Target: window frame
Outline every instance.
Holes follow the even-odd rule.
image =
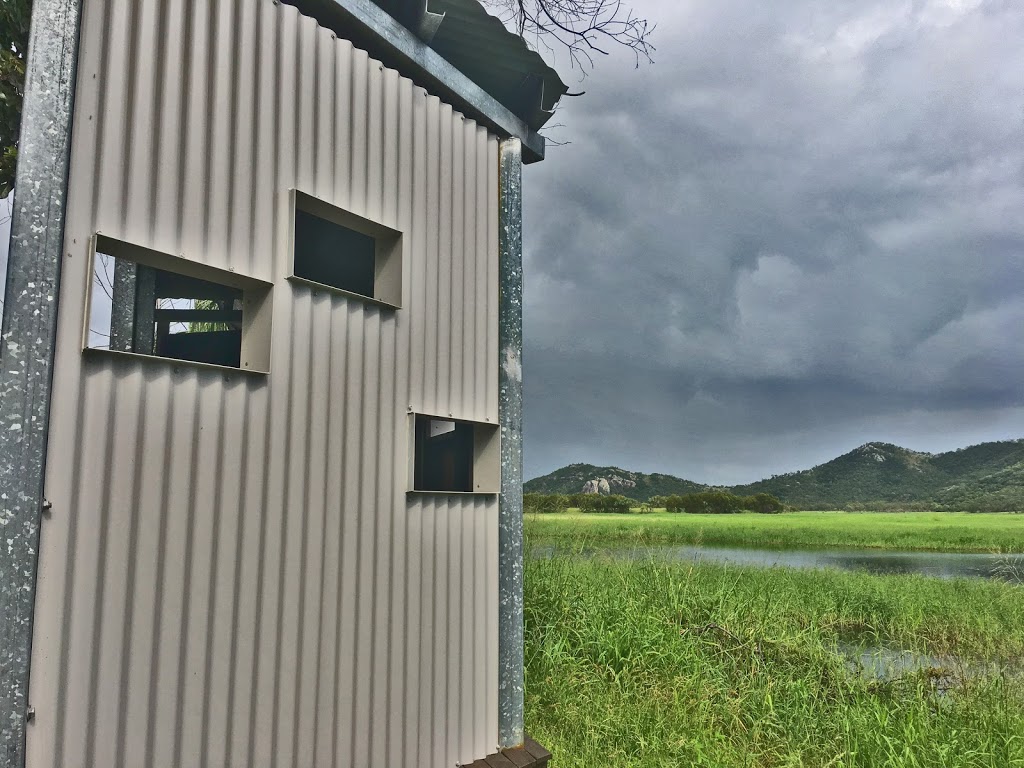
[[[433,414],[420,411],[409,411],[407,428],[408,464],[407,495],[439,495],[494,496],[500,494],[501,482],[500,430],[496,422],[467,419],[446,415]],[[474,490],[467,491],[422,489],[416,487],[417,444],[416,437],[416,424],[418,418],[455,422],[459,424],[467,424],[473,427],[472,485]]]
[[[291,189],[290,194],[289,217],[289,282],[388,309],[397,310],[403,308],[403,283],[404,239],[402,232],[337,206],[297,189]],[[299,210],[371,238],[375,242],[374,267],[374,295],[370,296],[343,288],[320,282],[296,273],[296,215]]]
[[[270,374],[273,300],[272,295],[273,283],[180,256],[176,256],[97,231],[90,239],[88,259],[85,308],[81,344],[83,353],[128,359],[156,361],[166,364],[213,369],[219,371],[265,375]],[[218,284],[242,291],[242,329],[239,367],[143,353],[99,348],[89,345],[96,263],[99,253],[155,269]]]

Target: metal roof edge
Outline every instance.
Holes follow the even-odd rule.
[[[526,123],[371,0],[285,0],[287,4],[294,5],[300,12],[313,18],[319,23],[364,48],[372,55],[448,102],[468,116],[489,127],[504,138],[519,137],[523,146],[524,163],[540,162],[545,157],[545,138]]]

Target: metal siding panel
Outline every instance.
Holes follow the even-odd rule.
[[[360,586],[358,582],[360,541],[361,505],[359,486],[362,447],[361,422],[361,387],[363,362],[361,338],[363,333],[364,319],[363,307],[341,300],[348,317],[347,329],[346,374],[343,394],[346,404],[344,463],[344,551],[342,555],[342,637],[337,650],[343,667],[339,685],[339,765],[354,765],[355,717],[358,707],[356,700],[356,648],[357,610]]]
[[[240,464],[241,470],[238,504],[240,514],[234,579],[230,655],[226,662],[231,668],[228,684],[227,729],[225,736],[225,765],[245,764],[252,738],[251,703],[254,699],[258,621],[260,598],[260,557],[262,549],[263,506],[261,500],[263,487],[266,425],[265,408],[261,407],[262,392],[254,390],[250,382],[243,382],[248,392],[238,394],[243,401]]]
[[[98,210],[117,212],[103,223],[119,231],[127,214],[124,205],[124,193],[122,189],[127,164],[121,156],[130,152],[125,131],[125,118],[130,112],[127,90],[127,80],[129,73],[127,34],[130,28],[129,20],[133,4],[120,3],[108,6],[106,13],[105,30],[109,31],[110,39],[104,48],[103,75],[106,88],[101,91],[101,106],[96,118],[100,125],[101,149],[99,154],[104,162],[98,164],[96,178],[98,184],[95,197]],[[117,159],[113,157],[116,149]]]
[[[496,742],[497,733],[488,731],[488,707],[490,703],[488,698],[487,639],[488,625],[487,618],[490,612],[497,613],[497,606],[487,591],[488,584],[486,576],[488,551],[487,542],[487,502],[483,499],[477,499],[474,508],[474,542],[473,549],[474,577],[474,613],[473,630],[474,674],[473,699],[474,724],[472,731],[475,737],[474,754],[487,754]],[[495,711],[498,704],[494,701]]]
[[[460,322],[462,361],[458,369],[460,381],[460,410],[476,420],[483,420],[483,409],[477,406],[474,383],[476,337],[475,318],[477,307],[475,292],[476,273],[475,264],[477,256],[475,237],[476,178],[477,174],[475,141],[477,127],[475,122],[467,120],[464,124],[461,150],[464,158],[464,170],[461,188],[462,196],[462,209],[461,213],[463,261],[460,278],[462,316]]]
[[[218,513],[213,502],[218,481],[217,458],[223,411],[223,387],[210,380],[214,376],[206,372],[188,372],[198,383],[198,400],[192,448],[193,460],[192,482],[188,487],[188,541],[185,559],[185,586],[183,590],[187,600],[183,649],[183,684],[181,765],[197,765],[202,763],[210,688],[208,657],[208,644],[215,618],[212,614],[213,605],[210,584],[213,577],[214,521]]]
[[[484,708],[487,718],[487,725],[484,730],[497,744],[498,732],[498,574],[499,567],[498,552],[498,535],[497,498],[487,500],[487,515],[483,518],[486,524],[486,576],[488,607],[486,618],[486,656],[484,664],[484,671],[486,679],[487,702]]]
[[[319,399],[326,421],[326,432],[321,454],[322,459],[313,470],[318,474],[314,486],[321,495],[320,504],[323,511],[320,556],[321,561],[319,631],[317,654],[317,689],[314,728],[313,765],[333,765],[333,735],[336,709],[334,692],[337,685],[335,648],[337,644],[340,594],[341,510],[341,475],[337,470],[341,464],[341,438],[342,402],[340,398],[329,398],[325,401]],[[325,352],[321,356],[322,374],[326,392],[330,391],[334,382],[339,380],[342,356],[338,347],[338,340],[343,338],[336,327],[333,298],[327,295],[319,305],[315,324],[323,327],[325,338],[320,347]]]
[[[417,509],[409,510],[419,518],[421,531],[420,552],[419,608],[420,614],[419,630],[421,638],[438,638],[435,629],[436,610],[435,605],[438,593],[435,584],[437,558],[434,547],[437,512],[437,500],[433,496],[417,500]],[[419,649],[418,671],[419,675],[418,695],[419,701],[419,737],[416,752],[422,758],[433,759],[435,754],[434,745],[436,734],[434,715],[435,666],[433,643],[420,642]]]
[[[230,234],[230,216],[236,183],[231,174],[231,163],[235,145],[232,139],[234,93],[237,81],[236,67],[238,56],[233,53],[237,48],[236,3],[222,0],[210,8],[211,39],[217,41],[206,51],[208,86],[207,94],[208,126],[204,148],[206,155],[204,163],[208,175],[209,205],[204,209],[207,220],[207,235],[204,245],[205,251],[221,256],[217,261],[226,262],[231,269],[244,270],[245,266],[237,260],[237,255],[229,246]]]
[[[356,478],[359,491],[359,530],[357,550],[358,599],[354,620],[356,627],[356,680],[353,692],[356,704],[354,747],[354,765],[369,765],[373,763],[374,694],[373,657],[375,644],[373,614],[377,596],[374,583],[376,550],[375,541],[377,518],[376,480],[378,471],[378,453],[375,449],[379,409],[380,308],[363,309],[363,332],[359,338],[363,357],[362,377],[355,389],[362,392],[359,427],[359,472]]]
[[[153,242],[165,243],[177,246],[180,238],[180,209],[182,196],[179,151],[185,116],[183,105],[187,91],[187,70],[182,53],[188,33],[186,25],[186,2],[160,5],[161,28],[156,47],[154,85],[156,92],[153,107],[156,113],[152,115],[154,135],[152,153],[154,163],[152,187],[138,193],[151,201],[152,230]],[[162,77],[163,83],[157,84],[157,77]]]
[[[125,742],[123,762],[128,765],[148,764],[149,728],[151,693],[155,669],[151,662],[159,631],[157,620],[160,614],[160,573],[165,541],[166,503],[147,510],[147,518],[140,522],[136,541],[135,570],[131,583],[133,605],[131,616],[132,638],[125,646],[129,651],[125,693],[120,703],[123,708],[121,727],[124,733]],[[170,420],[167,406],[171,397],[171,381],[167,376],[152,375],[147,377],[143,440],[141,452],[142,464],[135,507],[142,511],[141,498],[151,489],[162,490],[166,475],[164,471],[168,461]]]
[[[406,592],[405,659],[405,678],[402,682],[402,692],[404,697],[403,716],[403,755],[405,759],[399,765],[409,764],[420,753],[422,742],[422,724],[421,693],[422,685],[421,642],[416,642],[412,639],[426,637],[423,629],[422,574],[422,560],[424,525],[422,505],[418,502],[406,506],[406,532],[408,551]]]
[[[184,79],[188,87],[183,97],[184,122],[178,145],[180,170],[179,205],[180,216],[176,237],[178,252],[194,259],[205,261],[209,258],[204,249],[205,237],[208,231],[207,210],[210,203],[199,190],[208,190],[208,170],[206,166],[208,137],[208,90],[212,75],[206,72],[207,52],[215,43],[210,38],[209,14],[212,9],[208,3],[196,2],[188,5],[184,57],[185,66]],[[107,162],[117,165],[116,155],[112,153]],[[125,234],[131,240],[131,234]]]
[[[424,150],[426,157],[425,193],[424,197],[426,226],[423,231],[425,250],[423,261],[423,292],[419,306],[409,307],[414,316],[423,319],[424,330],[422,380],[421,389],[413,394],[413,402],[418,404],[417,408],[427,413],[437,414],[442,411],[437,397],[436,384],[440,376],[439,351],[439,308],[438,299],[439,271],[437,265],[439,261],[440,195],[441,161],[440,116],[441,103],[437,98],[427,95],[426,100],[426,140]]]
[[[419,403],[419,408],[425,408],[423,396],[426,367],[426,330],[427,322],[425,308],[427,291],[426,268],[427,253],[425,232],[428,225],[427,199],[428,191],[427,177],[428,101],[426,92],[417,87],[413,90],[412,117],[412,150],[411,166],[412,202],[413,208],[409,231],[420,233],[419,237],[409,238],[410,242],[404,244],[406,276],[404,292],[408,298],[409,310],[404,321],[407,330],[404,335],[409,339],[408,365],[409,377],[406,403],[408,411],[413,411],[413,401]],[[416,317],[420,322],[411,322],[408,317]]]
[[[407,760],[408,733],[411,723],[407,716],[407,703],[411,689],[407,683],[406,647],[414,644],[413,638],[418,637],[407,620],[407,606],[411,601],[407,581],[411,568],[411,544],[415,539],[414,521],[408,516],[403,491],[407,482],[408,448],[399,440],[394,451],[391,475],[392,491],[391,508],[391,593],[388,660],[389,709],[388,716],[389,750],[386,765],[405,765]],[[413,218],[412,176],[413,172],[413,116],[414,90],[411,80],[400,78],[397,87],[396,121],[398,126],[395,149],[396,227],[401,231],[411,231]],[[394,434],[401,434],[406,425],[409,381],[410,339],[408,316],[396,315],[394,325],[396,356],[394,367],[396,372],[391,427]],[[404,257],[404,291],[408,293],[410,268],[408,250]]]
[[[451,383],[452,375],[452,347],[451,342],[452,302],[451,282],[452,268],[452,232],[453,228],[452,193],[453,176],[452,159],[453,112],[450,105],[442,104],[440,111],[440,145],[438,185],[439,189],[437,216],[439,223],[437,261],[435,267],[437,278],[437,377],[434,383],[434,397],[438,410],[433,412],[452,415]]]
[[[287,467],[287,489],[284,513],[286,543],[280,649],[280,668],[281,684],[278,715],[280,734],[278,756],[283,765],[309,764],[300,760],[298,754],[303,737],[301,716],[304,684],[302,652],[306,632],[305,619],[306,584],[305,578],[309,540],[307,527],[310,514],[308,485],[309,447],[311,429],[309,409],[312,384],[311,370],[313,353],[311,319],[313,298],[309,290],[295,290],[293,295],[290,345],[293,351],[291,362],[291,394],[289,405],[287,455],[281,458]]]
[[[433,742],[432,765],[445,765],[450,751],[447,728],[449,715],[448,683],[449,651],[449,582],[451,575],[448,568],[449,538],[450,529],[449,518],[449,501],[447,497],[440,497],[435,505],[432,558],[434,575],[433,606],[434,610],[433,625],[433,671],[432,688]]]
[[[466,497],[459,497],[454,499],[449,508],[449,568],[449,617],[446,622],[449,627],[449,681],[447,685],[447,731],[449,735],[449,749],[453,751],[460,763],[470,762],[473,756],[463,745],[470,734],[463,732],[462,711],[468,702],[462,698],[462,680],[466,664],[466,647],[462,644],[463,602],[464,589],[462,559],[463,513],[467,504],[472,502]]]
[[[487,337],[485,358],[487,362],[487,377],[485,391],[487,414],[494,424],[498,424],[498,373],[497,362],[499,358],[498,341],[499,282],[498,265],[499,240],[498,229],[498,178],[499,172],[498,161],[499,145],[497,139],[488,135],[488,203],[486,207],[488,240],[486,255],[487,275],[485,286],[487,313]]]
[[[120,694],[124,669],[121,637],[132,627],[126,609],[132,576],[129,572],[130,558],[118,557],[114,553],[133,553],[132,533],[139,516],[135,511],[135,465],[144,458],[138,452],[141,434],[139,392],[143,372],[136,370],[119,370],[113,385],[114,424],[110,434],[132,436],[136,439],[113,440],[110,449],[110,475],[107,481],[108,493],[102,559],[102,597],[97,598],[97,610],[99,614],[98,667],[95,719],[96,736],[96,764],[118,764],[122,732],[118,722],[123,704]],[[118,702],[119,706],[101,705],[100,702]]]
[[[475,350],[487,345],[490,334],[496,335],[498,325],[490,326],[490,314],[488,308],[488,281],[490,273],[486,259],[490,259],[491,238],[490,227],[496,228],[496,220],[485,214],[478,214],[475,218],[475,290],[474,295],[476,304],[474,313],[475,333]],[[476,185],[476,212],[486,211],[492,200],[490,167],[497,164],[497,152],[491,153],[486,131],[479,129],[476,143],[477,166]],[[487,389],[489,383],[488,372],[491,365],[497,368],[497,361],[483,355],[476,354],[474,370],[474,400],[483,411],[484,420],[492,417]]]
[[[329,387],[331,316],[330,296],[315,293],[311,307],[310,362],[310,388],[306,404],[307,422],[310,426],[306,478],[308,516],[306,525],[304,589],[302,622],[303,636],[301,660],[302,670],[302,694],[298,705],[300,730],[299,737],[298,764],[316,765],[320,702],[320,683],[322,669],[320,647],[323,632],[325,567],[327,524],[327,491],[326,468],[322,460],[327,454],[327,431],[313,428],[316,421],[326,418],[326,402],[318,395]]]
[[[156,729],[154,748],[154,762],[166,764],[180,762],[182,735],[182,695],[187,673],[183,659],[187,642],[188,589],[190,544],[190,495],[188,490],[194,481],[194,466],[193,457],[198,409],[198,392],[196,378],[185,375],[175,375],[171,383],[174,421],[171,431],[171,460],[167,469],[170,480],[167,490],[169,494],[167,515],[166,552],[163,562],[162,587],[165,603],[161,608],[163,618],[158,636],[159,647],[154,655],[160,666],[155,687],[157,699],[155,721],[174,726]]]
[[[136,77],[131,84],[133,111],[126,123],[131,135],[127,148],[127,157],[124,166],[126,178],[126,198],[124,209],[129,220],[152,221],[152,208],[153,198],[147,191],[152,180],[153,142],[157,121],[153,107],[153,102],[159,92],[155,86],[159,70],[158,66],[146,66],[145,76]],[[153,51],[157,46],[159,15],[157,6],[145,4],[135,8],[129,54],[129,60],[139,61],[139,51]]]
[[[462,671],[459,690],[457,694],[460,709],[459,728],[461,762],[471,762],[474,758],[474,688],[478,682],[474,643],[474,626],[478,619],[475,614],[474,590],[475,580],[473,550],[475,542],[474,523],[478,513],[474,498],[465,498],[462,503],[459,525],[461,548],[458,558],[461,574],[459,601],[461,615],[459,623]]]
[[[339,38],[336,43],[335,84],[333,197],[337,205],[344,206],[348,203],[351,177],[352,89],[352,44]]]
[[[98,669],[96,608],[101,596],[101,583],[99,577],[102,567],[102,550],[106,486],[105,477],[109,463],[106,441],[94,439],[109,432],[108,425],[113,387],[113,374],[107,367],[98,372],[84,404],[94,415],[86,414],[86,431],[82,437],[89,441],[80,459],[82,466],[78,488],[74,496],[78,507],[75,513],[86,518],[77,530],[76,551],[81,555],[77,558],[74,596],[71,602],[70,648],[86,647],[94,653],[88,665],[76,665],[69,670],[64,715],[68,720],[66,753],[71,756],[89,753],[86,759],[92,760],[93,734],[90,721],[73,716],[80,711],[91,711],[94,700],[95,673]]]
[[[448,341],[450,349],[450,359],[448,367],[451,372],[448,388],[448,412],[463,418],[472,416],[465,410],[462,400],[463,356],[463,317],[465,312],[462,282],[464,271],[465,254],[463,250],[463,226],[465,190],[463,139],[464,122],[461,118],[453,127],[451,137],[451,165],[449,250],[450,258],[450,279],[447,303],[441,305],[450,308],[445,314],[449,326]]]
[[[491,498],[406,497],[409,410],[496,421],[496,141],[481,127],[288,7],[265,1],[86,0],[68,219],[47,479],[54,510],[42,538],[31,688],[37,718],[29,732],[29,765],[412,765],[428,754],[438,765],[470,762],[493,751],[496,733],[496,508]],[[85,357],[80,350],[89,236],[95,231],[275,282],[272,369],[267,377],[196,370],[191,366]],[[404,232],[404,309],[394,312],[289,284],[291,218],[288,190],[298,187]]]
[[[241,559],[240,543],[243,510],[240,503],[244,481],[244,447],[246,443],[245,398],[238,396],[245,383],[235,380],[224,384],[218,458],[216,492],[217,507],[213,510],[213,555],[210,578],[211,604],[211,629],[206,652],[207,676],[209,687],[203,733],[205,761],[210,765],[226,765],[232,727],[232,690],[233,656],[236,643],[236,626],[239,594],[238,571]]]
[[[255,129],[257,122],[256,104],[258,60],[256,41],[256,15],[259,4],[238,0],[224,4],[232,6],[236,55],[231,57],[232,79],[229,166],[228,176],[231,199],[225,231],[231,262],[239,272],[248,273],[253,272],[253,259],[252,222],[256,136]]]

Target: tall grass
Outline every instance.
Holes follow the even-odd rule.
[[[987,552],[1024,553],[1024,515],[1002,514],[928,513],[798,512],[778,515],[743,514],[727,515],[698,515],[659,513],[639,515],[559,513],[527,516],[535,541],[571,541],[583,535],[595,543],[620,543],[640,540],[656,544],[694,544],[775,548],[873,548],[910,551]]]
[[[1024,766],[1024,682],[1014,670],[1024,655],[1024,589],[1000,583],[813,571],[745,569],[720,566],[567,558],[528,561],[526,572],[527,730],[554,751],[557,766],[985,766],[1007,768]],[[926,669],[883,680],[870,680],[853,672],[840,644],[852,640],[959,657],[946,676]]]

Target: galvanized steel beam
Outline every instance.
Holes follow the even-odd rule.
[[[136,263],[117,258],[114,263],[113,276],[111,283],[111,300],[109,348],[116,351],[134,352],[136,295]]]
[[[456,108],[489,127],[504,138],[518,138],[522,143],[525,163],[544,160],[545,139],[519,117],[498,101],[371,0],[287,0],[303,13],[317,19],[319,23],[365,47],[373,55],[384,59],[386,64],[397,68],[416,83],[449,102]]]
[[[501,141],[499,167],[499,421],[501,433],[501,490],[498,507],[499,523],[499,749],[515,747],[524,743],[524,725],[523,496],[522,416],[523,412],[522,353],[522,148],[518,138]]]
[[[0,604],[0,768],[21,768],[25,761],[26,725],[31,716],[28,695],[35,583],[41,517],[44,508],[43,485],[63,239],[81,0],[35,0],[33,7],[4,308],[0,350]]]

